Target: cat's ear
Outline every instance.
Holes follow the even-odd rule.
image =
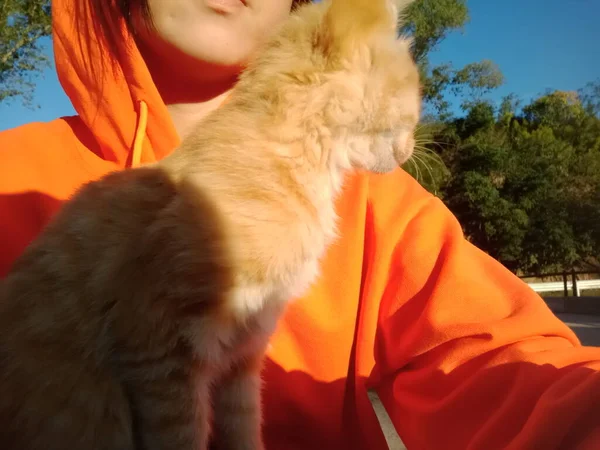
[[[316,40],[316,44],[320,46],[326,55],[333,58],[342,57],[350,52],[376,35],[382,35],[397,36],[400,20],[407,8],[415,0],[329,0],[329,7],[325,14],[323,23]]]
[[[395,10],[395,14],[398,27],[401,27],[405,23],[408,12],[408,8],[416,1],[414,0],[391,0],[392,6]]]

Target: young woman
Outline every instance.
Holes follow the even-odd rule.
[[[383,176],[354,175],[348,182],[338,205],[341,237],[324,260],[321,278],[306,297],[293,302],[272,341],[265,370],[265,440],[268,449],[383,449],[387,447],[366,392],[375,388],[409,449],[596,449],[600,447],[600,349],[582,347],[575,336],[525,284],[463,238],[459,224],[442,203],[427,193],[402,170]],[[32,123],[0,134],[0,275],[4,275],[14,260],[76,188],[109,172],[160,159],[172,151],[195,123],[222,103],[248,58],[268,32],[294,8],[293,0],[53,0],[54,46],[59,78],[79,115],[45,123]]]

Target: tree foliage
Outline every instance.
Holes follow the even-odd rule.
[[[560,270],[578,265],[585,261],[597,261],[600,253],[600,120],[575,93],[555,91],[539,96],[518,112],[514,98],[509,97],[497,107],[484,100],[474,101],[466,110],[465,116],[446,122],[434,138],[444,144],[440,155],[450,174],[441,191],[441,196],[460,221],[468,239],[514,271],[533,272]]]
[[[582,100],[583,105],[590,114],[595,114],[596,116],[600,116],[600,78],[596,80],[588,83],[584,88],[580,89],[579,94]]]
[[[451,31],[462,28],[467,22],[469,18],[466,4],[466,0],[417,0],[409,6],[406,12],[406,24],[401,32],[410,35],[414,39],[413,54],[417,62],[421,64],[426,63],[428,54],[437,47],[437,46]]]
[[[0,102],[6,101],[20,97],[26,106],[31,104],[33,89],[33,76],[43,70],[49,63],[48,58],[42,53],[38,39],[51,33],[50,0],[1,0],[0,5]]]
[[[406,25],[401,30],[403,34],[411,36],[413,40],[413,55],[420,69],[423,87],[423,93],[425,104],[441,118],[450,118],[448,97],[449,93],[463,98],[463,102],[480,96],[490,90],[499,86],[503,83],[503,76],[499,69],[492,61],[486,60],[471,63],[461,68],[456,68],[450,63],[434,66],[429,63],[429,55],[447,36],[451,32],[462,29],[469,20],[468,8],[465,0],[417,0],[408,7],[406,14]]]
[[[498,106],[487,100],[486,95],[504,83],[503,75],[495,63],[487,59],[457,68],[448,63],[432,67],[428,55],[453,31],[459,30],[470,20],[465,0],[416,0],[407,11],[407,23],[402,31],[414,38],[413,53],[421,71],[425,106],[429,113],[424,119],[425,125],[418,130],[415,156],[405,167],[424,186],[443,199],[459,220],[468,239],[516,272],[539,272],[568,269],[584,262],[600,261],[600,79],[590,83],[578,92],[546,92],[523,107],[514,95],[507,96]],[[452,117],[450,99],[459,101],[463,113],[462,117]]]

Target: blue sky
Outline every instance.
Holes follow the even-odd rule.
[[[506,77],[506,83],[492,96],[497,99],[511,92],[526,100],[531,98],[549,89],[576,90],[588,82],[600,78],[600,0],[468,0],[471,19],[462,32],[452,33],[431,56],[432,63],[452,62],[455,67],[483,59],[491,59],[497,63]],[[40,106],[33,110],[25,108],[18,103],[0,104],[0,131],[33,121],[47,121],[62,115],[69,115],[74,113],[69,101],[62,91],[53,68],[49,68],[38,80],[35,95],[35,103]],[[44,44],[46,52],[51,53],[51,45],[48,39]]]

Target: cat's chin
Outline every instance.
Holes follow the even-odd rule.
[[[399,167],[399,164],[395,160],[391,159],[388,161],[384,161],[380,160],[373,166],[369,167],[369,171],[378,174],[384,174],[389,173],[393,171]]]
[[[393,145],[393,156],[397,164],[400,166],[407,162],[412,156],[414,151],[415,142],[413,134],[411,129],[411,131],[403,131],[397,135]]]
[[[405,164],[412,156],[413,155],[413,151],[408,151],[410,152],[395,152],[394,155],[395,160],[397,164],[397,166],[401,166]]]

